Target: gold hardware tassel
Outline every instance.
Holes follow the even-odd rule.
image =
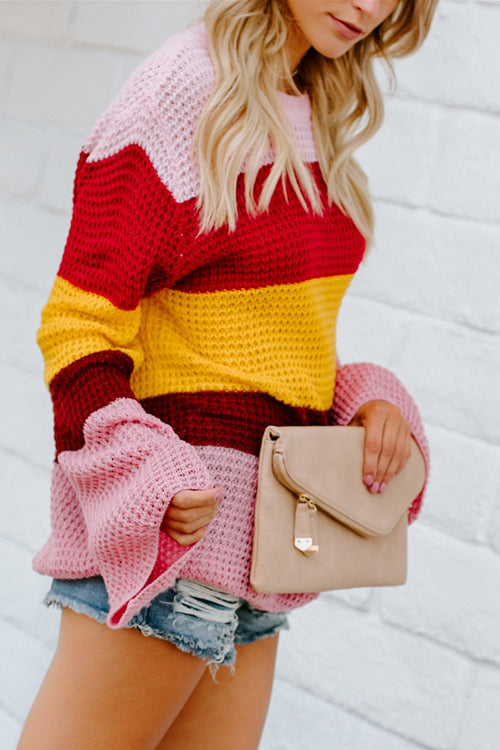
[[[315,555],[319,550],[319,546],[316,517],[317,509],[313,502],[308,498],[304,496],[300,496],[297,502],[295,513],[294,542],[294,547],[307,557]]]

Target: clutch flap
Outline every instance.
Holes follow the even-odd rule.
[[[403,470],[390,481],[386,490],[379,494],[370,493],[362,481],[364,428],[355,426],[349,427],[272,427],[267,428],[265,438],[273,441],[273,473],[278,480],[296,494],[308,497],[324,512],[363,536],[382,536],[392,531],[423,487],[425,480],[425,463],[414,439],[410,458]]]

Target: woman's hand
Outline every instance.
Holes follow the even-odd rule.
[[[173,497],[162,522],[161,529],[182,546],[188,546],[202,539],[207,531],[207,525],[212,521],[216,514],[223,494],[220,488],[201,491],[180,491]]]
[[[386,401],[380,400],[366,402],[358,411],[350,424],[363,426],[365,430],[363,481],[372,493],[383,492],[394,475],[400,472],[406,463],[410,455],[412,438],[409,424],[402,415],[398,407]]]

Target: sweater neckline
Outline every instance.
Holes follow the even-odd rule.
[[[308,123],[311,118],[311,105],[309,97],[307,93],[296,95],[288,94],[278,90],[278,97],[285,112],[292,122],[300,121],[301,122]]]

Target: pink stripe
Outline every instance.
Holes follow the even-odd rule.
[[[214,85],[214,71],[207,47],[206,32],[202,23],[174,37],[143,64],[132,76],[93,129],[84,147],[89,163],[105,159],[133,144],[139,145],[146,152],[160,179],[179,203],[199,195],[199,182],[192,158],[192,143],[195,126],[204,105],[210,95]],[[309,103],[300,97],[298,102],[288,102],[286,97],[281,99],[285,113],[290,117],[291,135],[303,159],[308,162],[315,162],[317,158],[309,115]],[[273,154],[270,149],[262,164],[273,162]]]

